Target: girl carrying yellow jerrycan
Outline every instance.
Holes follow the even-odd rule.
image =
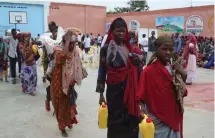
[[[151,118],[150,118],[145,114],[142,115],[144,118],[140,124],[139,125],[139,133],[141,134],[141,138],[154,138],[154,132],[155,130],[154,125]]]
[[[98,125],[100,129],[106,129],[107,127],[108,114],[108,110],[107,105],[103,102],[99,109],[98,116]]]

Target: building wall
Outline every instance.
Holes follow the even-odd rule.
[[[189,16],[194,15],[198,15],[202,17],[203,18],[204,26],[203,30],[200,34],[200,35],[205,36],[214,36],[214,6],[212,5],[208,6],[195,7],[183,8],[173,9],[161,10],[151,11],[141,12],[125,13],[119,14],[115,14],[107,15],[106,18],[105,23],[109,23],[113,21],[115,18],[120,17],[124,18],[126,21],[128,25],[131,20],[136,20],[140,22],[140,27],[143,28],[154,28],[156,27],[155,22],[156,17],[178,16],[184,16],[184,27],[186,30],[186,22]]]
[[[15,28],[15,24],[10,24],[9,21],[9,11],[26,11],[27,13],[27,24],[18,24],[17,23],[16,28],[23,32],[31,32],[33,37],[36,37],[38,33],[40,34],[44,33],[44,9],[43,5],[22,4],[18,3],[0,3],[0,11],[2,20],[0,20],[0,34],[3,35],[4,35],[5,30]],[[19,7],[24,7],[22,8],[17,8]],[[10,7],[12,6],[13,8]]]
[[[184,28],[185,32],[184,35],[186,35],[186,22],[189,16],[194,15],[198,15],[202,18],[204,23],[204,27],[200,35],[205,36],[214,36],[214,6],[212,5],[208,6],[190,7],[187,8],[169,9],[152,11],[140,12],[127,13],[106,15],[106,8],[101,6],[97,6],[83,5],[75,4],[55,3],[51,3],[50,6],[49,12],[48,21],[54,21],[65,29],[68,28],[72,28],[72,27],[80,29],[83,33],[89,33],[91,32],[95,34],[99,33],[103,35],[105,33],[106,27],[106,23],[108,23],[112,22],[115,18],[120,17],[124,18],[126,21],[128,25],[131,20],[136,20],[140,22],[140,28],[156,28],[156,17],[182,16],[184,17]]]
[[[91,33],[96,34],[101,33],[99,34],[104,34],[105,30],[105,21],[106,11],[106,7],[99,6],[81,5],[75,4],[55,3],[51,3],[50,8],[49,14],[48,21],[55,21],[57,25],[61,26],[65,29],[70,28],[77,28],[83,32],[84,33]]]

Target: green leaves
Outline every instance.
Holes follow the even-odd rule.
[[[148,11],[149,9],[149,7],[146,0],[136,1],[132,1],[132,0],[127,3],[128,5],[128,7],[117,7],[113,9],[115,10],[111,11],[108,11],[107,14],[111,14],[122,13],[135,12]]]

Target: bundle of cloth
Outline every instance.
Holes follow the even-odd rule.
[[[51,39],[51,37],[49,37],[53,34],[49,33],[46,33],[42,35],[41,34],[39,41],[43,44],[39,47],[43,48],[41,47],[45,47],[47,51],[47,54],[52,54],[54,51],[55,46],[57,46],[61,43],[63,35],[65,32],[62,27],[59,26],[58,28],[58,32],[57,39],[55,40]]]
[[[98,61],[99,53],[99,48],[96,47],[98,46],[91,46],[90,51],[89,49],[88,53],[85,53],[83,50],[82,52],[81,56],[82,54],[82,60],[86,63],[94,63]]]

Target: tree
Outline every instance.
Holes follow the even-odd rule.
[[[148,11],[149,9],[149,7],[146,0],[136,1],[130,0],[132,1],[130,1],[126,4],[128,4],[128,7],[117,7],[113,9],[115,10],[111,11],[108,11],[107,14],[123,13],[134,12]]]

